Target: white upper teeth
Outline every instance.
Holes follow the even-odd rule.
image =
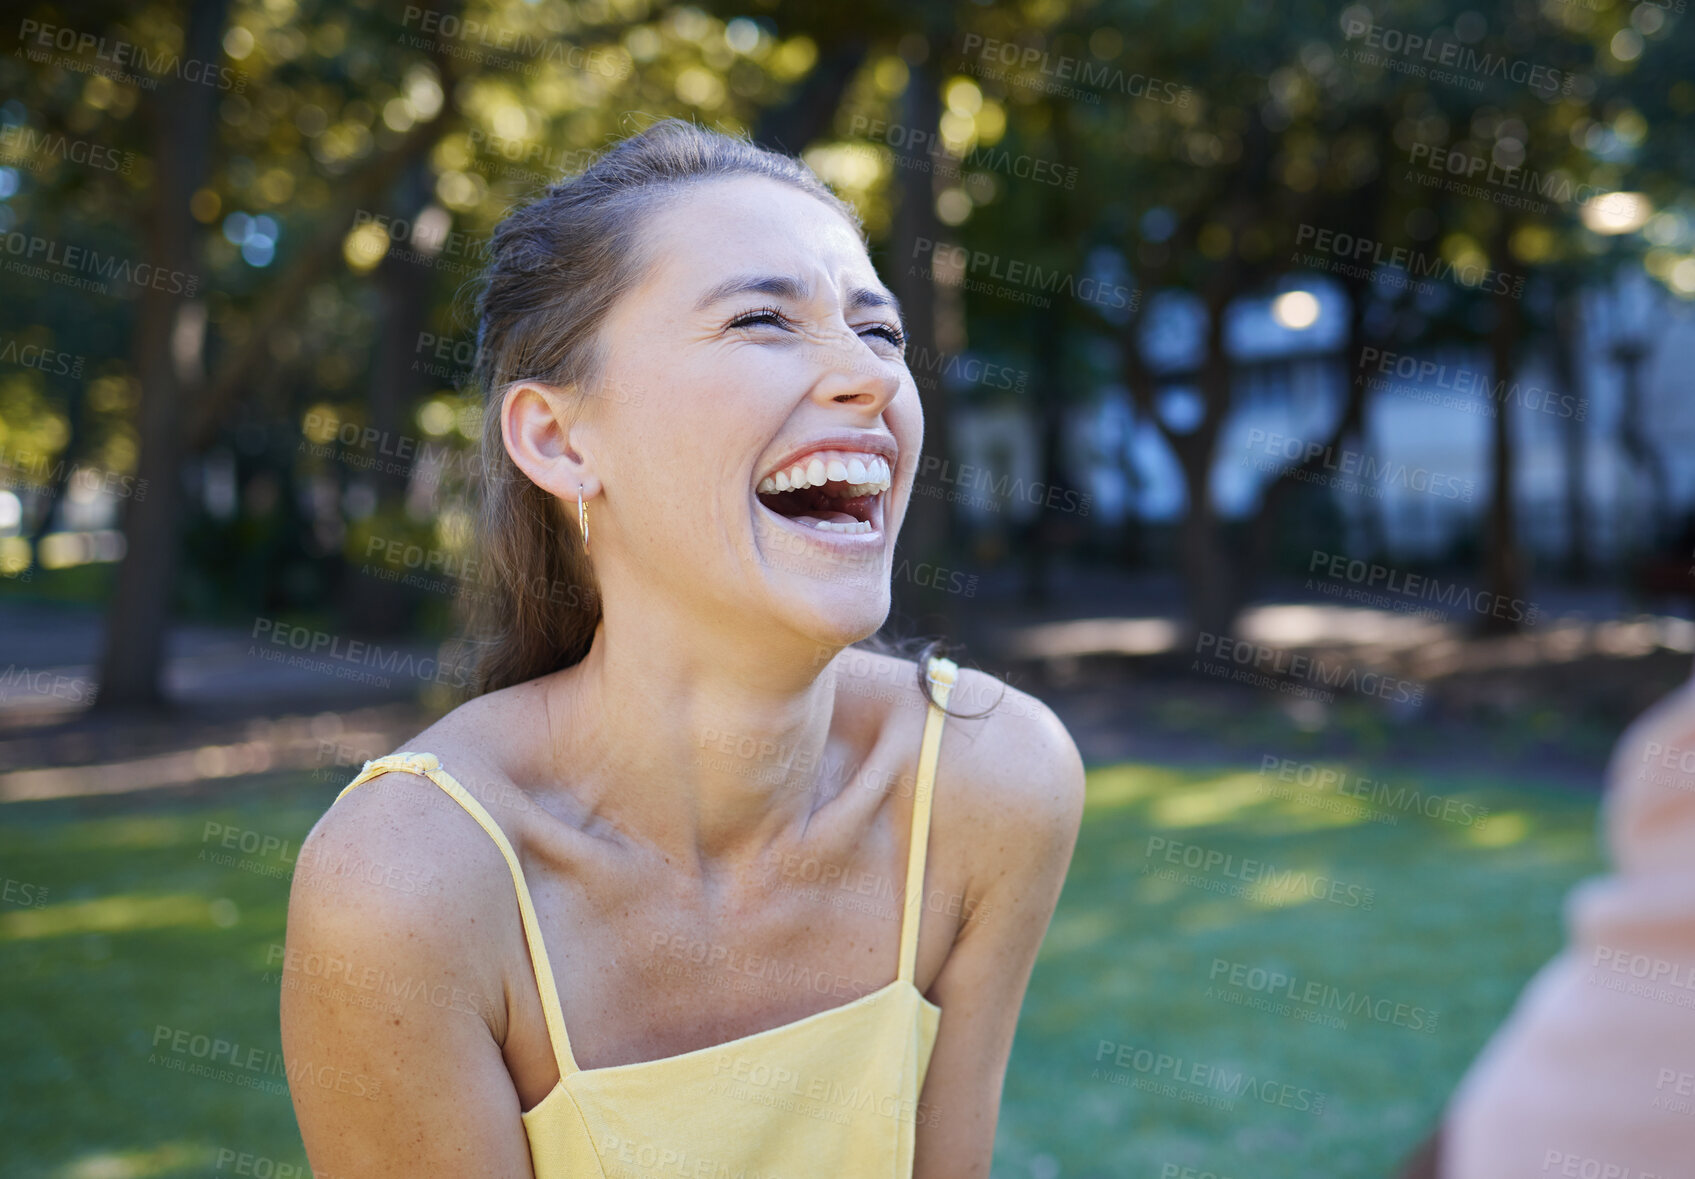
[[[879,456],[856,452],[833,452],[820,452],[762,479],[756,489],[761,495],[824,485],[828,482],[846,482],[849,497],[877,494],[888,490],[891,485],[891,474],[888,461]]]

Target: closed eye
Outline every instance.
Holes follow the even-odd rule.
[[[875,335],[880,335],[897,348],[904,348],[906,341],[904,333],[896,326],[889,324],[877,324],[864,334]]]
[[[796,323],[776,307],[766,306],[744,312],[731,321],[728,326],[734,329],[741,329],[758,326],[768,326],[791,329]],[[862,334],[879,336],[898,349],[904,349],[906,342],[905,333],[897,326],[885,323],[872,326]]]
[[[790,327],[794,323],[777,307],[762,307],[744,313],[736,317],[729,325],[732,329],[763,325],[767,326]]]

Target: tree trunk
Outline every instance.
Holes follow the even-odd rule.
[[[1056,305],[1046,309],[1037,321],[1035,389],[1039,427],[1039,472],[1036,486],[1042,497],[1027,527],[1023,552],[1025,563],[1024,601],[1034,606],[1049,601],[1049,571],[1058,547],[1055,534],[1056,514],[1048,508],[1048,490],[1065,484],[1063,454],[1067,401],[1062,370],[1063,310]]]
[[[393,453],[407,453],[395,440],[416,433],[409,428],[407,412],[421,390],[420,374],[414,370],[419,334],[425,329],[435,270],[407,253],[404,258],[394,251],[382,260],[374,277],[379,303],[378,334],[370,370],[370,423]],[[353,632],[368,635],[394,635],[406,632],[412,617],[412,594],[401,582],[357,574],[350,579],[346,621]],[[400,521],[412,464],[387,457],[368,476],[376,494],[376,521]],[[410,163],[399,184],[398,212],[413,225],[430,202],[429,169],[421,156]],[[353,554],[350,571],[363,564],[363,554]]]
[[[1620,365],[1622,381],[1620,410],[1618,418],[1618,437],[1621,449],[1631,461],[1630,468],[1647,483],[1648,493],[1642,512],[1646,519],[1646,543],[1649,550],[1657,549],[1663,541],[1669,515],[1670,482],[1659,453],[1651,441],[1643,420],[1642,369],[1650,351],[1645,339],[1631,338],[1619,342],[1612,350],[1613,359]]]
[[[1567,574],[1574,582],[1585,583],[1591,574],[1588,541],[1588,482],[1587,413],[1578,409],[1585,406],[1579,347],[1583,332],[1581,296],[1574,291],[1561,297],[1556,305],[1553,359],[1560,393],[1572,399],[1572,412],[1563,419],[1561,430],[1565,456],[1564,504],[1567,538]]]
[[[1183,526],[1181,549],[1182,567],[1192,626],[1199,634],[1230,635],[1242,604],[1242,572],[1220,534],[1221,525],[1213,495],[1211,474],[1216,455],[1217,439],[1231,402],[1233,377],[1225,330],[1226,316],[1230,302],[1229,285],[1221,280],[1208,299],[1208,338],[1199,376],[1200,394],[1205,408],[1202,420],[1191,434],[1178,438],[1177,454],[1184,476],[1189,507]]]
[[[1492,419],[1492,488],[1485,558],[1484,579],[1494,602],[1522,602],[1524,587],[1521,549],[1517,531],[1514,492],[1516,457],[1512,431],[1511,398],[1506,395],[1516,375],[1517,352],[1522,325],[1522,304],[1512,288],[1522,276],[1511,267],[1508,249],[1512,220],[1502,217],[1492,252],[1505,289],[1494,294],[1495,320],[1491,332],[1492,389],[1499,391],[1497,411]],[[1482,615],[1481,629],[1484,634],[1514,633],[1520,628],[1514,618],[1519,611],[1504,607]]]
[[[1301,479],[1303,475],[1319,472],[1348,438],[1365,438],[1365,409],[1369,396],[1369,380],[1359,363],[1364,349],[1376,340],[1367,330],[1366,310],[1371,291],[1367,282],[1355,281],[1345,285],[1350,299],[1348,332],[1345,344],[1346,381],[1341,409],[1320,453],[1285,466],[1266,486],[1250,526],[1249,558],[1244,567],[1243,585],[1253,585],[1269,562],[1272,538],[1281,518],[1283,506],[1297,489],[1312,487]]]
[[[186,506],[181,479],[183,427],[198,391],[205,307],[195,314],[189,299],[168,289],[149,286],[139,295],[133,341],[135,370],[141,385],[138,415],[138,482],[148,493],[125,501],[123,527],[127,547],[107,611],[105,642],[96,707],[103,711],[164,708],[163,673],[171,607],[180,560],[180,524]],[[189,199],[207,181],[217,89],[180,78],[168,84],[153,114],[155,179],[147,228],[148,261],[166,273],[197,274],[196,228]],[[228,0],[193,0],[185,27],[182,57],[207,62],[219,60]]]
[[[909,336],[908,355],[923,358],[940,356],[944,345],[934,267],[934,246],[941,234],[935,211],[935,181],[930,171],[901,167],[895,180],[899,195],[891,237],[888,276],[902,309]],[[896,609],[918,633],[950,630],[954,603],[939,587],[949,580],[922,576],[913,572],[926,565],[945,567],[951,565],[951,513],[945,498],[915,493],[909,501],[897,551],[896,565],[909,573],[898,577],[893,587]],[[926,426],[917,482],[923,482],[927,463],[932,470],[946,470],[950,456],[947,392],[938,370],[938,380],[918,383]],[[901,118],[908,128],[938,136],[941,111],[937,80],[926,62],[911,65],[909,81],[901,99]]]
[[[768,107],[761,113],[753,137],[758,144],[789,154],[798,155],[810,143],[832,129],[844,93],[866,58],[867,45],[862,39],[856,38],[831,45],[784,105]]]

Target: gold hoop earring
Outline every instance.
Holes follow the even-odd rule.
[[[586,505],[582,495],[583,487],[579,484],[579,495],[578,499],[579,513],[579,523],[586,556],[589,550],[589,529]]]

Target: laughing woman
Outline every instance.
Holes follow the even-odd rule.
[[[395,754],[368,763],[319,822],[302,850],[291,896],[281,1016],[293,1103],[316,1172],[357,1177],[956,1177],[988,1175],[1004,1075],[1022,998],[1069,861],[1082,810],[1082,763],[1064,727],[1038,702],[938,656],[915,664],[856,647],[886,621],[895,543],[921,454],[922,418],[896,302],[876,277],[857,216],[797,160],[670,120],[615,146],[589,169],[508,216],[496,232],[481,302],[478,366],[487,396],[482,544],[495,583],[478,587],[490,619],[474,696]]]

